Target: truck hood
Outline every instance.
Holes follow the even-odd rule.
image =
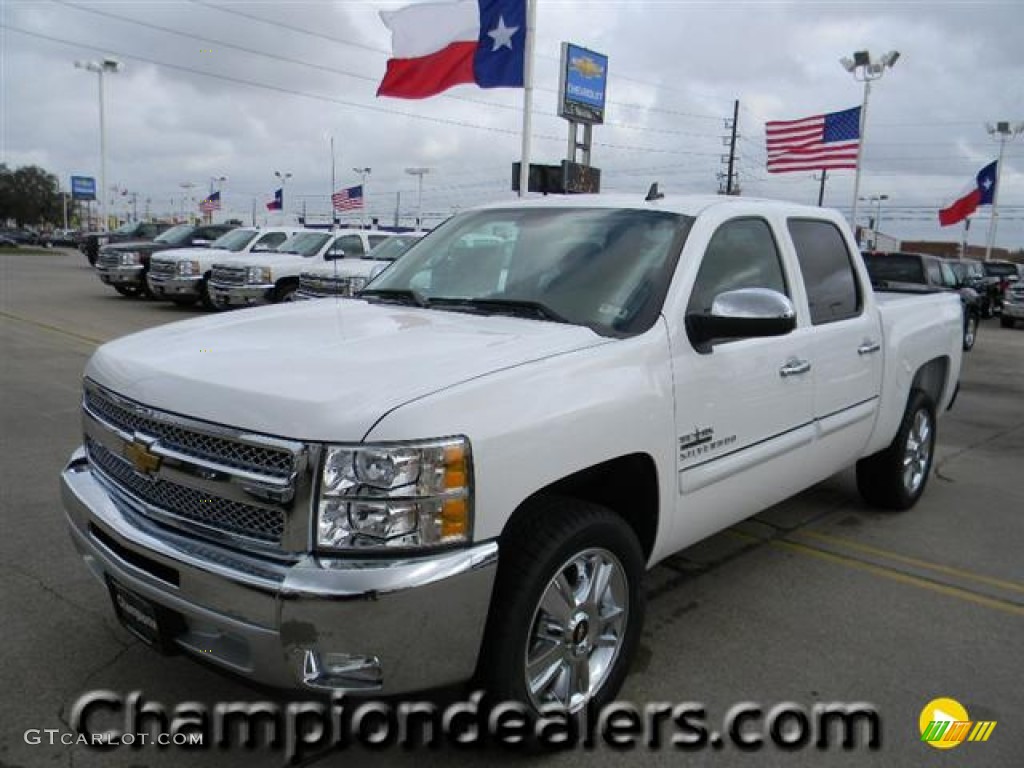
[[[359,441],[382,416],[404,404],[486,374],[613,341],[583,327],[502,316],[485,316],[347,300],[322,300],[251,309],[167,325],[118,339],[99,348],[87,365],[86,376],[121,395],[156,408],[220,424],[286,438],[316,441]]]
[[[193,247],[175,248],[163,250],[159,252],[159,261],[181,261],[202,259],[207,260],[214,258],[220,259],[230,257],[236,255],[235,253],[226,249],[219,248],[215,249],[199,246]]]

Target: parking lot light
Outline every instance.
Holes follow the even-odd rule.
[[[74,67],[97,73],[98,77],[99,122],[100,136],[100,195],[101,231],[105,232],[108,228],[106,190],[106,153],[105,130],[104,101],[104,73],[114,74],[123,71],[123,63],[113,57],[104,57],[101,61],[89,60],[75,60]]]

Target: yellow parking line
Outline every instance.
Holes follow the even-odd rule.
[[[1024,593],[1024,584],[1004,580],[903,555],[840,537],[833,536],[812,531],[805,531],[801,530],[793,534],[799,537],[807,537],[834,544],[924,569],[959,577],[968,580],[993,586],[1010,591]]]
[[[0,310],[0,317],[25,323],[46,330],[95,345],[103,344],[104,340],[84,335],[59,327],[21,316]]]
[[[848,557],[790,541],[776,539],[768,542],[771,546],[785,549],[861,570],[902,583],[934,592],[1014,615],[1024,617],[1024,606],[994,598],[980,595],[961,588],[937,583],[901,572]]]

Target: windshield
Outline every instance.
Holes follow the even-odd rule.
[[[675,263],[693,219],[673,213],[633,209],[571,208],[519,208],[472,211],[453,217],[382,273],[362,296],[374,301],[404,295],[431,309],[500,313],[530,312],[530,316],[587,326],[604,335],[633,335],[649,328],[659,313]]]
[[[889,281],[887,282],[926,283],[921,259],[911,256],[885,255],[887,256],[865,256],[865,263],[872,281],[876,282]]]
[[[128,222],[118,227],[114,232],[114,234],[118,234],[125,235],[133,234],[136,230],[138,226],[138,222]]]
[[[218,238],[211,244],[211,248],[223,249],[233,252],[241,252],[256,236],[259,230],[251,229],[235,229],[225,234]]]
[[[371,250],[363,257],[370,260],[393,261],[412,247],[420,238],[416,237],[400,236],[395,236],[385,240]]]
[[[186,242],[190,237],[194,231],[194,227],[186,224],[182,224],[173,227],[155,238],[155,242],[161,243],[178,244]]]
[[[316,254],[328,241],[331,237],[329,233],[309,232],[300,232],[285,240],[277,249],[277,253],[290,253],[297,254],[307,257]]]

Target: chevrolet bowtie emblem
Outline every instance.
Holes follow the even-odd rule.
[[[136,439],[131,442],[125,444],[123,451],[123,455],[130,461],[139,473],[149,475],[155,473],[159,468],[161,464],[161,457],[157,455],[150,450],[150,446]]]

